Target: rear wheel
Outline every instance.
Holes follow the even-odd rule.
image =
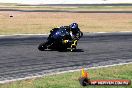
[[[38,49],[41,51],[45,51],[43,50],[47,49],[47,44],[45,43],[41,43],[38,47]]]

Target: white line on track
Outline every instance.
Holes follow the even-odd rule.
[[[9,80],[0,81],[0,84],[9,83],[10,82],[24,80],[34,78],[39,78],[40,77],[53,75],[66,73],[71,72],[81,71],[81,69],[74,69],[76,70],[72,70],[66,71],[58,72],[46,74],[33,76],[29,76],[22,78],[13,79]],[[100,66],[87,68],[84,68],[85,70],[92,69],[104,68],[109,67],[118,66],[123,65],[132,64],[132,62],[127,62],[129,63],[122,63],[110,65]],[[82,68],[83,68],[83,67],[82,66]]]
[[[5,35],[0,35],[0,37],[4,37],[13,36],[28,36],[41,35],[48,35],[49,33],[45,34],[17,34]]]

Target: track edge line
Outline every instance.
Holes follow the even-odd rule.
[[[14,82],[14,81],[27,80],[27,79],[32,79],[32,78],[39,78],[44,76],[57,75],[57,74],[63,74],[63,73],[76,72],[76,71],[80,71],[81,70],[81,68],[80,69],[75,69],[75,70],[68,70],[69,71],[55,72],[55,73],[43,74],[44,75],[28,76],[23,78],[12,79],[12,80],[5,80],[5,81],[0,81],[0,84],[4,84],[4,83],[10,83],[10,82]],[[96,67],[84,68],[85,70],[88,70],[88,69],[98,69],[98,68],[106,68],[106,67],[121,66],[122,65],[132,64],[132,62],[128,62],[128,63],[119,63],[119,64],[113,64],[114,65],[96,66]],[[82,67],[83,68],[83,67]]]

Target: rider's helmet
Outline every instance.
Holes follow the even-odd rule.
[[[75,34],[78,33],[79,30],[78,25],[77,23],[72,23],[70,26],[71,31]]]
[[[78,24],[76,23],[72,23],[70,26],[71,29],[77,29],[78,28]]]

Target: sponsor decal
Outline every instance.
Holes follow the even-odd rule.
[[[94,80],[90,80],[90,78],[88,72],[86,72],[83,68],[82,70],[82,74],[80,78],[79,77],[79,81],[82,86],[95,85],[105,85],[118,86],[126,86],[131,85],[131,81],[126,79],[111,79],[107,80],[109,79],[103,80],[105,79],[101,80],[103,79]]]

